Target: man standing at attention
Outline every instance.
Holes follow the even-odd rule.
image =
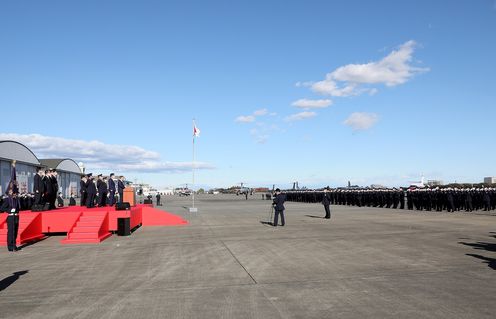
[[[80,186],[80,191],[81,195],[80,206],[84,206],[86,205],[87,197],[87,186],[86,181],[87,183],[87,179],[86,175],[84,175],[81,177]]]
[[[37,172],[34,176],[34,183],[33,190],[35,194],[35,199],[33,204],[38,205],[42,203],[42,196],[44,195],[45,191],[45,185],[43,181],[44,172],[43,171],[41,167],[37,167]]]
[[[123,194],[125,187],[125,186],[124,182],[125,178],[124,176],[120,176],[120,177],[118,181],[118,185],[119,201],[121,203],[124,201],[123,196],[124,198]]]
[[[110,176],[108,183],[109,197],[109,205],[112,206],[115,204],[115,198],[116,186],[114,180],[114,173],[111,173]]]
[[[329,187],[325,187],[323,197],[322,201],[323,206],[324,205],[326,216],[325,214],[325,219],[329,219],[331,218],[330,205],[331,200],[330,196],[328,192],[329,191]]]
[[[273,200],[273,204],[272,204],[275,210],[273,227],[277,227],[278,223],[278,218],[280,214],[281,217],[281,226],[285,226],[284,209],[285,211],[284,203],[286,199],[286,195],[282,194],[279,188],[278,187],[275,191],[276,196]]]
[[[8,215],[7,220],[7,242],[8,250],[12,252],[19,250],[16,245],[16,241],[18,232],[19,224],[19,216],[20,204],[18,196],[19,192],[18,183],[16,179],[16,167],[15,169],[16,160],[12,161],[11,174],[11,179],[8,185],[7,190]]]

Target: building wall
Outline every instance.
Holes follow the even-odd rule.
[[[496,177],[487,177],[485,178],[484,179],[484,183],[489,184],[495,184],[496,182]]]
[[[58,172],[58,178],[57,176],[59,187],[59,193],[60,191],[65,198],[71,197],[70,196],[72,192],[75,196],[79,196],[80,184],[80,175],[78,174],[59,171]]]
[[[36,166],[27,164],[17,163],[16,166],[17,180],[19,184],[20,192],[32,192],[33,188],[33,182],[34,174],[36,174]],[[4,194],[10,180],[11,172],[11,162],[4,160],[0,160],[0,193]]]

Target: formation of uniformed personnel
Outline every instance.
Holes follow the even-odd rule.
[[[451,212],[464,210],[469,212],[475,210],[483,210],[487,211],[496,209],[496,188],[483,187],[479,188],[436,188],[426,188],[420,189],[414,188],[406,190],[402,189],[332,189],[327,191],[330,198],[330,204],[337,205],[343,205],[375,207],[399,209],[405,209],[405,205],[408,210],[445,211]],[[323,202],[324,191],[294,191],[287,193],[287,200],[291,201],[313,203]]]
[[[281,226],[285,226],[285,222],[284,211],[285,210],[284,203],[286,199],[286,195],[281,193],[280,189],[278,187],[275,191],[275,196],[273,200],[273,205],[275,213],[274,215],[274,219],[273,226],[276,227],[278,226],[278,220],[280,214],[281,220]]]

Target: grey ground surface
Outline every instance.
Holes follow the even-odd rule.
[[[60,245],[60,237],[52,237],[28,247],[17,253],[8,253],[5,247],[0,252],[0,317],[5,318],[451,318],[496,318],[496,216],[401,211],[397,210],[332,206],[333,216],[330,221],[320,218],[324,213],[321,205],[313,204],[287,203],[287,226],[275,228],[260,223],[268,219],[270,202],[261,200],[261,195],[250,197],[248,201],[234,195],[204,195],[196,202],[201,212],[191,216],[184,207],[190,206],[190,199],[166,196],[164,209],[185,217],[191,224],[179,227],[142,227],[129,237],[114,236],[99,245]],[[16,279],[12,273],[28,271]]]

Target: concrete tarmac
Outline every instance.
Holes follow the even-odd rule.
[[[142,227],[128,237],[113,236],[99,245],[60,245],[61,236],[54,236],[11,254],[4,247],[0,252],[0,318],[306,318],[495,318],[496,311],[496,216],[457,213],[417,212],[402,210],[332,206],[332,220],[324,220],[324,208],[318,204],[286,203],[286,226],[275,228],[265,224],[270,216],[270,201],[261,200],[261,195],[250,196],[249,200],[233,195],[203,195],[197,198],[198,214],[189,214],[186,208],[191,205],[191,199],[163,195],[164,209],[185,217],[191,224],[178,227]]]

